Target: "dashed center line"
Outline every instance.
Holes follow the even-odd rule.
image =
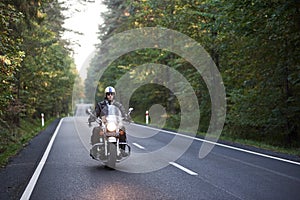
[[[134,143],[132,144],[141,149],[145,149],[146,148],[136,143]]]
[[[191,175],[196,176],[199,174],[195,172],[193,172],[193,171],[182,166],[174,162],[170,162],[168,163],[179,169]],[[132,143],[132,144],[140,149],[144,149],[146,148],[142,146],[137,143]]]
[[[184,167],[174,162],[170,162],[168,163],[179,169],[191,175],[196,176],[198,175],[198,173],[191,171],[191,170]]]

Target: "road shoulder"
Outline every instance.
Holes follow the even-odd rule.
[[[45,150],[60,120],[61,119],[56,119],[43,131],[42,131],[30,141],[28,145],[21,150],[17,155],[10,159],[9,163],[5,167],[1,169],[0,174],[0,199],[20,199],[21,196],[25,188],[36,168],[39,162],[42,157]]]

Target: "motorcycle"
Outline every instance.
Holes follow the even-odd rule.
[[[86,112],[95,119],[95,122],[99,125],[98,129],[100,130],[100,137],[98,142],[93,145],[90,151],[90,155],[95,159],[102,162],[107,166],[111,168],[115,168],[116,163],[120,162],[124,160],[130,156],[131,148],[127,143],[127,141],[120,141],[120,137],[122,137],[120,133],[123,128],[125,124],[121,112],[118,107],[112,105],[108,105],[104,111],[105,115],[100,118],[95,116],[89,108]],[[134,108],[129,108],[128,117],[133,109]]]

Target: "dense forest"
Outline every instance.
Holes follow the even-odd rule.
[[[181,73],[191,84],[197,96],[201,114],[199,132],[206,132],[211,115],[210,97],[206,86],[201,77],[188,62],[174,53],[159,49],[144,49],[128,53],[115,60],[103,73],[100,80],[95,79],[105,64],[103,61],[103,52],[107,51],[100,43],[117,34],[127,30],[146,27],[163,27],[177,31],[188,36],[201,44],[210,55],[221,74],[226,90],[226,99],[227,105],[226,120],[222,134],[227,136],[265,142],[272,145],[300,148],[300,48],[300,2],[296,0],[247,0],[243,1],[237,0],[104,0],[103,2],[109,10],[103,14],[104,22],[99,28],[99,41],[98,52],[91,62],[85,85],[87,99],[103,99],[103,91],[106,85],[115,85],[125,73],[144,63],[150,63],[163,64],[171,67]],[[150,83],[135,91],[130,100],[130,105],[136,108],[133,117],[138,121],[144,118],[145,112],[154,104],[160,104],[166,108],[167,114],[167,126],[175,129],[180,121],[180,110],[176,96],[165,87]],[[95,82],[99,85],[97,92],[91,91]]]
[[[196,94],[201,115],[199,126],[199,133],[206,133],[211,116],[211,98],[206,85],[201,76],[192,65],[179,55],[164,49],[142,49],[128,53],[115,60],[102,72],[103,68],[107,63],[103,63],[103,53],[108,50],[101,44],[117,34],[129,30],[147,27],[159,27],[177,31],[197,41],[210,55],[221,74],[226,91],[226,119],[222,135],[231,137],[265,142],[272,145],[296,148],[300,148],[300,48],[300,2],[296,0],[248,0],[242,1],[232,0],[102,0],[108,10],[104,13],[100,13],[105,21],[99,27],[99,38],[96,56],[92,59],[85,82],[86,100],[98,100],[103,98],[103,90],[108,85],[115,86],[120,78],[129,71],[133,72],[136,67],[146,63],[163,64],[177,71],[187,79]],[[62,11],[68,8],[63,8],[63,1],[53,0],[1,0],[0,5],[0,108],[0,153],[4,152],[8,143],[17,143],[21,133],[19,129],[39,119],[42,112],[48,118],[66,115],[71,112],[72,92],[80,92],[73,84],[79,80],[68,41],[62,39],[64,18]],[[166,110],[166,127],[176,129],[180,122],[180,107],[176,95],[168,88],[154,82],[143,86],[134,92],[130,100],[130,106],[135,108],[133,115],[134,120],[143,122],[146,111],[154,104],[161,104]],[[75,0],[85,4],[99,2]],[[100,80],[96,79],[99,73],[104,73]],[[93,83],[98,86],[96,93],[93,89]]]
[[[71,100],[74,80],[78,76],[76,70],[70,49],[68,49],[68,42],[62,39],[62,35],[64,31],[63,25],[64,17],[61,12],[65,8],[56,0],[0,0],[0,7],[0,87],[0,153],[5,152],[8,144],[13,143],[20,143],[23,137],[22,129],[24,125],[34,127],[33,123],[40,119],[42,113],[44,113],[46,119],[59,116],[67,115],[71,110]]]

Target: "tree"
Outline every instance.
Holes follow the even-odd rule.
[[[71,99],[74,80],[77,75],[73,59],[70,57],[70,53],[66,46],[67,43],[61,39],[63,18],[61,14],[61,5],[57,0],[45,1],[38,0],[32,1],[30,0],[20,1],[5,0],[0,2],[0,63],[1,75],[0,106],[1,152],[3,144],[9,143],[10,139],[19,134],[17,128],[23,127],[21,121],[25,120],[29,121],[40,117],[40,113],[44,112],[49,118],[58,114],[68,114],[71,103]]]
[[[233,137],[267,141],[272,144],[288,146],[299,146],[300,140],[299,118],[300,113],[299,94],[299,36],[299,3],[292,1],[272,0],[268,1],[250,0],[243,1],[233,0],[226,1],[222,0],[186,0],[164,1],[151,0],[147,1],[135,0],[136,1],[106,0],[109,10],[106,15],[105,22],[100,29],[100,39],[103,41],[116,33],[133,28],[150,27],[164,27],[178,31],[189,36],[201,44],[212,57],[222,75],[226,89],[228,99],[227,118],[223,134],[227,134]],[[210,118],[210,97],[206,87],[200,76],[194,71],[192,66],[181,58],[169,52],[151,49],[132,52],[120,58],[112,64],[107,71],[108,76],[114,75],[114,81],[128,70],[132,70],[142,63],[160,63],[173,67],[186,77],[193,87],[200,103],[202,120],[201,126],[206,128]],[[103,47],[91,67],[94,74],[96,68],[105,64],[101,62],[101,53],[114,50]],[[144,94],[140,93],[135,94],[135,103],[152,103],[145,99],[137,100]],[[104,79],[99,84],[100,86],[109,81]],[[172,101],[174,108],[178,107],[177,103]],[[153,91],[151,85],[148,91]]]

